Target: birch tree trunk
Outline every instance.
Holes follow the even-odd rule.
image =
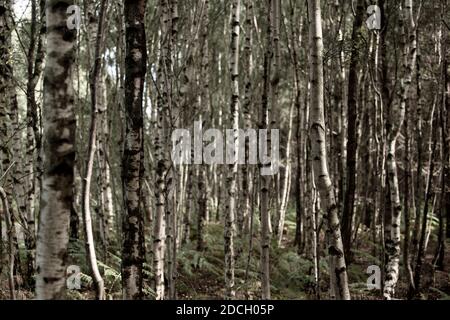
[[[360,66],[361,36],[361,32],[365,11],[364,0],[358,0],[356,7],[356,14],[353,26],[351,59],[349,69],[348,88],[347,117],[348,115],[347,138],[346,181],[346,186],[343,211],[342,216],[342,235],[345,255],[347,259],[347,264],[351,260],[350,249],[351,249],[352,231],[354,212],[354,207],[356,188],[356,162],[358,134],[357,133],[357,111],[359,90],[360,86],[358,77]]]
[[[442,142],[444,147],[443,152],[443,157],[445,165],[443,171],[443,178],[442,185],[445,192],[443,196],[443,207],[445,208],[445,212],[441,213],[445,216],[447,226],[445,231],[447,240],[450,236],[450,48],[450,37],[447,33],[446,42],[446,53],[444,66],[445,78],[445,104],[443,107],[442,118],[446,120],[442,122]]]
[[[142,107],[144,86],[146,70],[146,40],[144,23],[146,0],[124,0],[125,26],[126,51],[125,62],[125,120],[126,124],[125,143],[122,162],[123,193],[125,208],[122,220],[123,239],[122,256],[122,282],[124,299],[142,299],[142,269],[145,258],[144,235],[144,218],[141,206],[141,187],[142,183],[144,154],[143,145],[143,112]]]
[[[18,200],[14,205],[17,194],[15,189],[17,184],[17,168],[21,166],[20,155],[15,152],[17,147],[17,136],[21,136],[16,124],[18,120],[18,107],[16,94],[14,84],[15,79],[14,74],[14,69],[12,63],[12,41],[13,23],[11,13],[12,7],[10,3],[2,1],[0,4],[1,9],[0,14],[0,60],[4,62],[0,66],[0,168],[3,172],[2,176],[5,178],[4,189],[9,206],[11,225],[8,231],[11,237],[14,254],[14,275],[19,275],[21,272],[21,267],[18,242],[16,227],[16,221],[19,216],[20,203]]]
[[[96,292],[96,299],[103,300],[105,296],[104,282],[98,268],[94,240],[92,224],[92,218],[90,209],[91,189],[91,183],[95,154],[97,131],[98,124],[97,119],[99,108],[99,92],[102,89],[97,86],[104,83],[100,81],[102,65],[103,64],[101,56],[102,54],[103,30],[104,16],[107,9],[107,0],[102,0],[99,13],[94,52],[94,59],[90,77],[91,111],[91,118],[87,156],[86,161],[84,178],[82,181],[82,208],[84,223],[84,229],[87,260],[91,270],[95,284]]]
[[[253,39],[253,28],[252,24],[253,14],[253,7],[252,0],[246,0],[245,5],[245,32],[243,57],[244,63],[244,98],[243,105],[244,125],[247,130],[252,127],[252,117],[251,113],[253,104],[252,103],[252,87],[253,65],[253,55],[252,51]],[[243,234],[248,234],[250,227],[250,219],[249,215],[251,210],[251,195],[253,190],[252,179],[252,174],[249,164],[248,166],[249,154],[249,143],[246,138],[245,145],[245,163],[242,172],[242,191],[243,193],[241,206],[243,223]]]
[[[35,96],[35,89],[42,72],[44,53],[43,39],[45,35],[45,0],[39,0],[39,21],[37,18],[37,0],[31,1],[31,13],[30,42],[27,55],[28,62],[27,75],[28,76],[26,93],[27,99],[27,107],[26,114],[27,120],[26,146],[24,166],[26,201],[25,205],[27,226],[26,227],[27,231],[25,235],[25,245],[27,249],[27,260],[26,279],[30,288],[34,287],[34,282],[33,275],[35,268],[36,235],[35,220],[35,195],[38,190],[36,187],[36,183],[40,168],[40,155],[41,141],[37,106]]]
[[[450,87],[450,27],[444,24],[445,19],[445,15],[448,10],[448,1],[441,1],[441,19],[442,23],[441,27],[444,31],[444,35],[442,36],[441,53],[442,60],[441,67],[442,95],[442,101],[440,109],[440,122],[441,142],[442,146],[441,151],[441,164],[442,170],[440,183],[442,192],[440,202],[438,241],[437,247],[435,251],[434,263],[438,269],[443,271],[445,268],[446,234],[445,225],[450,232],[450,169],[449,165],[450,157],[450,149],[448,125],[449,125]]]
[[[391,299],[394,295],[399,273],[400,248],[401,236],[400,231],[402,207],[400,199],[396,160],[395,156],[397,139],[399,135],[405,116],[405,106],[408,102],[409,94],[409,90],[416,59],[416,38],[414,16],[413,18],[412,0],[404,0],[404,8],[401,9],[400,29],[402,33],[400,43],[402,51],[402,58],[400,92],[400,101],[399,105],[391,105],[386,127],[387,135],[387,144],[388,148],[386,157],[387,175],[389,186],[389,194],[391,206],[391,211],[386,213],[390,216],[390,236],[385,241],[387,257],[385,268],[385,278],[383,294],[385,299]]]
[[[43,133],[43,168],[39,223],[37,242],[36,273],[36,299],[61,299],[65,296],[67,247],[69,238],[68,232],[70,213],[74,197],[73,192],[75,151],[74,147],[76,126],[74,108],[74,95],[72,83],[72,71],[75,50],[76,30],[67,28],[67,8],[74,4],[74,0],[47,0],[46,4],[47,12],[47,59],[44,74]]]
[[[201,91],[199,97],[199,109],[204,113],[209,112],[210,106],[210,99],[209,84],[210,78],[208,61],[209,61],[208,29],[209,19],[209,4],[208,0],[203,0],[202,7],[203,13],[201,27],[201,43],[200,41],[201,49],[201,65],[199,86]],[[198,192],[199,190],[198,201],[198,237],[197,250],[202,251],[205,245],[204,234],[204,228],[207,224],[209,212],[208,211],[208,201],[207,174],[205,166],[199,167]]]
[[[236,228],[235,222],[237,203],[237,158],[238,142],[237,131],[239,127],[239,52],[240,27],[240,0],[233,0],[232,6],[231,33],[231,43],[230,68],[231,86],[232,90],[230,104],[230,121],[233,131],[233,141],[227,141],[227,145],[231,142],[230,147],[234,146],[235,154],[230,155],[233,162],[230,166],[227,179],[228,191],[228,199],[225,220],[224,240],[225,262],[225,281],[226,291],[225,295],[227,299],[233,299],[235,296],[235,278],[234,273],[235,263],[234,240]]]
[[[270,299],[271,294],[270,289],[270,230],[269,195],[270,180],[268,176],[262,174],[265,165],[271,167],[271,163],[260,164],[260,199],[259,204],[261,219],[261,281],[262,299],[266,300]],[[263,70],[263,83],[261,105],[261,111],[260,130],[269,129],[270,124],[269,120],[270,110],[270,106],[269,99],[271,87],[270,83],[273,51],[272,50],[272,9],[272,0],[267,0],[267,26]],[[268,134],[264,141],[259,141],[260,144],[270,146],[270,135]]]
[[[164,275],[166,256],[166,208],[167,204],[166,193],[167,189],[166,178],[168,167],[166,156],[165,144],[167,140],[167,112],[168,93],[165,72],[167,55],[168,55],[167,45],[169,30],[168,23],[169,15],[167,1],[162,0],[159,2],[160,12],[160,23],[163,36],[160,39],[160,51],[157,75],[158,81],[157,85],[160,92],[158,96],[157,107],[158,118],[157,121],[157,133],[155,137],[156,169],[156,188],[155,192],[156,202],[156,209],[153,239],[153,265],[155,286],[156,300],[163,300],[165,297],[165,290]]]
[[[315,180],[319,190],[321,201],[324,205],[324,210],[326,214],[327,225],[328,248],[331,285],[332,299],[343,300],[349,300],[350,298],[345,260],[341,235],[337,204],[335,199],[333,186],[329,176],[327,164],[326,143],[325,139],[326,133],[324,114],[323,46],[322,33],[322,22],[321,15],[320,0],[309,0],[308,3],[310,24],[309,35],[310,50],[309,54],[311,91],[310,102],[311,109],[310,118],[310,139]]]

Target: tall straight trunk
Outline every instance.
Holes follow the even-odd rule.
[[[296,222],[296,227],[294,244],[297,248],[297,252],[300,254],[303,250],[304,245],[303,241],[305,207],[303,202],[305,198],[305,185],[303,165],[305,147],[304,140],[304,113],[302,113],[301,104],[301,87],[300,76],[299,55],[297,50],[297,46],[302,43],[302,38],[303,18],[300,17],[299,27],[296,25],[295,4],[290,0],[290,19],[291,29],[290,35],[291,47],[290,51],[292,62],[294,66],[294,75],[295,91],[294,106],[296,110],[296,149],[297,164],[295,182]]]
[[[253,28],[252,24],[253,14],[253,7],[252,0],[245,0],[245,33],[243,57],[244,63],[244,96],[243,107],[244,125],[247,130],[252,127],[252,109],[253,105],[252,100],[253,55],[252,49],[253,43]],[[246,138],[245,145],[245,163],[242,170],[242,191],[243,193],[241,206],[243,225],[242,235],[248,234],[250,227],[250,219],[249,215],[251,210],[251,195],[253,190],[251,169],[248,164],[249,156],[249,143]]]
[[[224,240],[225,262],[225,284],[226,288],[225,293],[226,298],[231,299],[235,297],[235,278],[234,273],[235,263],[234,240],[236,228],[235,223],[237,204],[237,173],[238,169],[237,162],[237,154],[232,156],[232,164],[230,164],[229,171],[227,178],[228,194],[228,199],[225,220]],[[230,45],[231,49],[230,62],[231,92],[230,109],[230,123],[234,133],[229,147],[233,146],[237,153],[238,147],[237,131],[239,127],[239,50],[240,28],[240,0],[234,0],[232,4],[231,35],[231,41]]]
[[[11,124],[11,136],[9,139],[12,144],[10,150],[12,152],[11,163],[13,166],[11,169],[11,183],[7,189],[7,190],[11,190],[11,201],[15,201],[15,206],[9,210],[13,213],[11,217],[13,224],[13,228],[11,229],[14,239],[16,268],[14,269],[17,276],[21,277],[23,274],[19,243],[19,239],[22,228],[16,229],[15,224],[16,220],[20,224],[26,221],[25,202],[26,195],[24,185],[20,182],[23,177],[23,166],[21,126],[19,114],[19,106],[15,87],[13,82],[10,82],[9,89],[8,88],[9,93],[7,97],[9,106],[9,116]],[[14,74],[12,66],[11,68],[11,74],[13,80],[14,78]],[[26,230],[24,227],[23,231],[26,235]],[[22,283],[18,281],[19,286]]]
[[[311,177],[309,178],[312,182],[312,197],[311,210],[308,211],[309,213],[307,218],[310,235],[310,258],[313,264],[314,291],[315,295],[318,300],[320,299],[320,294],[319,271],[319,258],[320,260],[318,249],[319,249],[318,242],[318,222],[316,218],[320,213],[320,198],[314,180],[314,175],[311,171],[307,174]]]
[[[425,136],[429,135],[426,144],[426,148],[424,148],[424,153],[426,156],[427,165],[426,170],[425,187],[422,217],[420,231],[419,231],[417,247],[417,256],[412,257],[416,259],[414,271],[414,284],[410,286],[408,294],[409,298],[417,297],[420,292],[420,283],[422,266],[425,256],[428,240],[430,224],[430,219],[429,217],[433,215],[435,199],[436,198],[432,189],[432,185],[434,176],[434,168],[436,152],[437,136],[437,132],[435,129],[435,113],[437,97],[435,96],[433,104],[430,111],[429,121],[425,131]]]
[[[425,255],[427,244],[426,238],[427,238],[428,221],[429,211],[433,212],[433,210],[430,210],[430,202],[434,202],[432,198],[432,185],[434,173],[434,166],[435,162],[434,159],[436,155],[436,148],[437,140],[435,135],[433,125],[430,129],[429,154],[429,159],[428,174],[426,182],[425,202],[424,202],[422,223],[420,235],[416,262],[414,270],[414,290],[410,290],[409,295],[409,299],[420,294],[421,285],[422,269],[423,262],[425,259]],[[431,122],[433,122],[434,106],[431,115]],[[431,207],[434,208],[434,204],[431,204]]]
[[[441,201],[442,205],[441,210],[441,214],[446,223],[445,237],[450,239],[450,37],[447,32],[445,47],[445,55],[443,64],[444,82],[444,87],[445,93],[442,99],[444,99],[441,112],[442,117],[441,124],[441,137],[443,149],[442,154],[443,169],[442,170],[442,180],[441,184],[443,192]],[[447,4],[442,12],[447,12],[449,6]]]
[[[441,90],[441,100],[439,112],[439,128],[435,128],[441,132],[441,149],[440,147],[441,167],[442,169],[440,182],[441,188],[438,237],[433,263],[438,269],[443,271],[445,267],[445,257],[446,245],[445,232],[447,204],[450,205],[448,197],[449,188],[446,192],[448,180],[450,179],[448,163],[449,159],[449,151],[450,145],[447,140],[448,136],[447,128],[448,120],[448,106],[450,94],[450,76],[449,72],[450,48],[450,37],[448,32],[446,32],[446,36],[443,36],[442,30],[446,27],[443,22],[448,5],[448,2],[442,0],[441,5],[441,20],[442,22],[440,27],[441,43],[441,50],[440,55],[441,59],[441,79],[442,83]],[[450,223],[447,219],[447,225]]]
[[[165,84],[164,91],[166,105],[167,117],[169,121],[168,129],[173,130],[178,127],[178,97],[174,95],[176,59],[177,51],[177,31],[178,9],[176,0],[169,0],[165,2],[165,9],[167,13],[165,23],[166,30],[168,31],[164,36],[165,40],[164,45],[164,70]],[[176,203],[178,190],[177,185],[178,177],[177,166],[170,161],[169,148],[167,148],[166,159],[167,163],[169,163],[168,170],[166,177],[166,193],[167,205],[165,206],[166,224],[166,251],[167,272],[166,276],[168,289],[168,299],[175,299],[176,294],[175,290],[176,274],[176,248],[177,236],[176,229],[177,218]]]
[[[446,62],[446,89],[445,106],[444,117],[446,114],[446,121],[443,125],[443,132],[445,132],[442,137],[443,141],[443,145],[446,146],[444,153],[445,165],[445,173],[444,177],[445,185],[445,196],[444,194],[445,202],[444,208],[445,207],[447,227],[446,234],[447,238],[450,238],[450,159],[450,142],[449,144],[450,136],[450,122],[449,118],[450,110],[450,55],[447,55]]]
[[[142,269],[145,258],[144,237],[144,219],[141,207],[141,187],[142,183],[144,154],[143,145],[143,112],[142,107],[144,86],[146,70],[146,40],[144,23],[146,0],[124,0],[126,50],[125,61],[125,120],[126,124],[125,143],[122,161],[122,175],[124,206],[122,221],[123,242],[122,249],[122,283],[124,299],[142,299]]]
[[[281,64],[280,55],[280,15],[281,9],[280,0],[272,0],[271,3],[271,34],[272,57],[271,62],[272,63],[270,76],[270,102],[269,102],[272,113],[270,119],[270,126],[276,128],[281,120],[280,117],[280,111],[278,107],[280,74],[280,62]],[[283,178],[282,170],[273,178],[274,188],[274,202],[270,202],[275,213],[269,221],[269,229],[272,233],[272,224],[274,224],[273,231],[277,237],[280,233],[279,226],[282,212],[281,205]]]
[[[342,218],[342,237],[346,259],[348,264],[351,260],[351,251],[352,231],[354,212],[354,207],[356,188],[356,162],[358,135],[357,131],[358,97],[360,86],[358,76],[360,70],[361,32],[365,11],[365,4],[363,0],[357,0],[356,15],[354,20],[352,36],[352,47],[350,64],[349,68],[348,85],[348,91],[347,114],[348,118],[347,135],[346,179],[347,183],[345,193],[344,204]]]
[[[260,204],[261,226],[261,273],[262,299],[270,299],[271,295],[270,288],[270,225],[269,200],[269,194],[270,180],[268,176],[262,174],[265,165],[271,165],[270,164],[260,164]],[[268,129],[270,125],[269,119],[270,113],[270,105],[268,99],[271,89],[270,83],[271,71],[271,60],[273,55],[272,46],[272,0],[267,0],[267,28],[264,58],[262,98],[261,103],[261,115],[260,130]],[[270,146],[269,135],[267,135],[267,140],[259,143],[263,143],[267,142],[266,146]]]
[[[310,72],[311,91],[310,102],[311,109],[310,118],[310,139],[315,180],[319,190],[321,201],[324,205],[324,211],[326,212],[327,226],[328,248],[331,283],[331,290],[332,294],[331,298],[341,300],[350,300],[350,295],[348,285],[348,281],[338,214],[338,209],[334,194],[333,186],[328,172],[325,135],[326,131],[324,115],[324,90],[323,67],[323,54],[322,21],[321,15],[320,0],[308,0],[309,16],[309,36],[310,50],[309,54]]]
[[[27,117],[28,121],[27,130],[27,162],[26,171],[31,173],[28,180],[27,187],[28,194],[27,205],[28,232],[27,246],[30,255],[34,255],[36,245],[35,228],[35,193],[39,191],[41,187],[42,161],[41,154],[42,142],[38,104],[36,100],[36,88],[42,71],[45,53],[45,48],[44,43],[46,35],[46,20],[45,0],[39,0],[39,25],[36,19],[37,13],[36,0],[33,0],[31,4],[32,17],[30,35],[30,43],[28,48],[27,57],[28,62],[27,71],[27,84],[26,88],[27,106]],[[36,30],[38,26],[40,30]],[[33,258],[31,256],[27,259]]]
[[[291,183],[291,166],[292,168],[291,159],[291,143],[292,135],[293,117],[295,101],[290,105],[289,117],[288,134],[287,138],[286,147],[286,155],[285,153],[286,160],[285,173],[281,190],[281,200],[280,205],[278,209],[278,215],[279,217],[277,229],[278,231],[278,235],[277,242],[278,246],[281,246],[283,235],[284,226],[286,217],[286,213],[289,200],[290,191]]]
[[[210,98],[209,83],[210,79],[209,68],[209,45],[208,38],[209,16],[209,4],[208,0],[203,0],[203,12],[201,29],[202,27],[200,46],[201,44],[201,68],[199,86],[201,91],[199,97],[199,110],[201,110],[203,114],[210,112]],[[199,168],[198,191],[199,192],[198,199],[199,214],[198,215],[198,239],[197,248],[199,251],[204,249],[204,238],[205,226],[208,221],[208,217],[209,213],[208,208],[207,168],[203,166]]]
[[[344,35],[346,27],[346,19],[342,17],[339,24],[336,23],[338,36],[338,41],[341,45],[339,52],[338,63],[339,61],[339,74],[336,85],[337,86],[336,93],[336,108],[340,111],[338,124],[339,130],[339,140],[340,160],[338,166],[339,173],[338,190],[338,198],[339,212],[343,212],[345,193],[347,186],[347,176],[345,172],[347,156],[347,129],[348,125],[347,116],[347,109],[345,105],[348,99],[347,94],[347,89],[345,85],[346,81],[345,54],[343,47],[344,41]],[[335,2],[337,3],[336,10],[339,8],[339,2]],[[343,11],[345,7],[341,6],[341,11]],[[341,15],[344,15],[344,11]]]
[[[27,107],[26,114],[28,121],[26,135],[26,148],[24,166],[26,200],[25,206],[26,210],[27,231],[25,235],[25,245],[27,249],[27,257],[26,278],[27,284],[30,288],[34,288],[34,280],[33,276],[35,268],[36,233],[35,222],[35,204],[36,184],[36,177],[40,174],[35,168],[39,169],[41,140],[39,127],[37,106],[35,98],[35,89],[42,72],[42,65],[44,52],[43,41],[45,34],[45,1],[39,0],[39,12],[40,20],[37,19],[37,0],[31,1],[31,13],[30,42],[27,55],[28,64],[27,69],[27,86],[26,90],[27,102]],[[39,161],[35,158],[37,154]]]
[[[103,62],[101,58],[102,50],[104,16],[107,9],[107,0],[102,0],[99,13],[98,25],[96,35],[94,58],[90,79],[91,111],[91,118],[87,156],[86,160],[84,178],[82,181],[82,209],[84,224],[84,230],[87,260],[93,276],[96,290],[96,298],[102,301],[105,297],[104,286],[104,282],[101,276],[98,268],[94,240],[92,224],[92,219],[90,207],[91,189],[91,183],[95,154],[97,131],[98,124],[97,117],[99,110],[98,94],[101,89],[98,86],[100,82],[101,72]]]
[[[74,0],[47,0],[46,5],[47,11],[47,59],[44,74],[44,85],[43,124],[44,129],[43,140],[43,166],[39,224],[37,241],[36,268],[37,272],[36,283],[36,299],[60,299],[64,297],[66,285],[66,270],[67,248],[69,237],[68,231],[70,212],[74,198],[72,186],[74,181],[75,139],[76,127],[74,105],[74,95],[72,83],[72,71],[75,50],[76,30],[67,29],[67,8],[74,4]]]
[[[405,107],[405,111],[407,116],[405,120],[405,141],[404,164],[405,168],[404,183],[404,209],[403,207],[405,221],[403,258],[403,262],[408,276],[409,285],[414,287],[413,272],[411,265],[410,247],[411,233],[411,224],[410,211],[412,207],[410,206],[412,176],[411,167],[410,137],[409,130],[410,126],[409,115],[408,110],[410,105],[406,104]]]
[[[372,84],[374,93],[373,96],[373,116],[371,119],[371,123],[373,127],[373,135],[372,137],[375,151],[372,157],[373,171],[371,177],[371,192],[373,193],[372,200],[373,205],[372,210],[371,231],[373,246],[372,253],[373,251],[373,256],[378,256],[377,231],[379,223],[379,203],[378,198],[380,187],[378,182],[379,180],[380,158],[380,150],[382,137],[381,136],[380,131],[382,115],[383,101],[379,86],[379,76],[378,72],[379,64],[379,50],[380,36],[378,33],[374,35],[373,62],[372,75]]]
[[[162,34],[159,45],[160,49],[157,74],[158,81],[157,86],[161,94],[158,94],[157,107],[158,118],[157,121],[157,133],[155,137],[156,169],[156,186],[155,191],[156,205],[156,209],[153,238],[153,265],[155,286],[156,300],[162,300],[165,298],[165,285],[164,278],[166,258],[167,223],[166,208],[169,204],[166,194],[168,187],[166,183],[168,168],[168,164],[166,160],[166,150],[165,145],[167,141],[168,119],[168,106],[170,99],[166,74],[166,61],[169,57],[168,43],[169,39],[169,16],[167,0],[161,0],[159,4],[160,8],[160,23]]]
[[[99,184],[102,213],[99,217],[100,230],[101,234],[101,242],[104,262],[107,263],[108,258],[107,253],[108,248],[111,238],[110,233],[112,232],[115,221],[113,192],[112,191],[112,181],[109,148],[111,141],[109,131],[109,115],[112,111],[108,109],[107,93],[104,70],[104,66],[97,86],[98,100],[97,99],[98,109],[98,115],[97,146],[97,154],[99,173]]]
[[[424,129],[423,106],[422,81],[421,67],[422,62],[419,44],[417,48],[416,67],[416,101],[417,99],[415,114],[416,112],[416,125],[415,123],[416,133],[417,167],[416,182],[414,200],[415,205],[414,210],[415,217],[414,221],[413,234],[411,244],[411,251],[410,255],[412,260],[416,259],[419,243],[420,230],[421,222],[421,207],[423,203],[424,189],[423,185],[425,180],[423,171],[424,163],[424,154],[423,141],[425,137],[423,127]],[[419,31],[417,28],[417,40],[419,40]],[[409,285],[414,286],[414,282]]]
[[[391,105],[386,125],[387,137],[387,144],[388,148],[386,157],[387,175],[389,187],[389,194],[391,206],[391,210],[386,213],[390,216],[390,227],[388,230],[390,237],[386,239],[385,244],[387,256],[387,260],[385,266],[385,278],[383,294],[385,299],[392,299],[398,279],[399,271],[401,232],[400,233],[402,207],[400,199],[396,157],[396,144],[405,116],[405,107],[408,102],[409,96],[409,89],[416,60],[416,36],[412,5],[412,0],[405,0],[401,12],[400,24],[401,36],[400,44],[402,51],[400,97],[400,101],[399,105]]]
[[[386,131],[386,114],[392,103],[392,97],[389,86],[390,78],[387,51],[387,37],[391,29],[388,18],[391,13],[391,2],[383,0],[379,0],[381,12],[381,25],[379,49],[380,61],[380,77],[379,81],[380,85],[380,107],[377,121],[378,125],[379,136],[378,140],[377,165],[378,170],[377,174],[379,177],[377,185],[379,185],[378,192],[377,201],[379,205],[379,213],[381,228],[379,234],[381,250],[380,254],[380,258],[383,262],[384,267],[386,260],[386,253],[385,244],[390,238],[390,231],[389,227],[390,215],[388,213],[390,206],[389,195],[387,182],[386,163],[387,142]],[[385,272],[383,267],[382,272],[383,280]]]
[[[187,172],[186,193],[186,206],[184,209],[183,223],[182,244],[186,244],[190,242],[191,220],[191,214],[193,203],[192,197],[193,189],[193,169],[190,165],[186,168]]]
[[[17,127],[18,117],[18,107],[14,78],[14,70],[12,62],[12,34],[13,30],[12,11],[12,5],[8,2],[0,2],[1,9],[0,14],[0,58],[3,62],[0,66],[0,167],[3,172],[5,180],[4,184],[4,188],[9,206],[11,225],[8,231],[11,235],[13,241],[14,253],[14,275],[21,275],[21,266],[17,233],[16,226],[16,221],[21,213],[18,209],[20,209],[20,202],[17,193],[17,178],[18,168],[22,165],[20,154],[16,153],[17,144],[20,137],[20,132]]]

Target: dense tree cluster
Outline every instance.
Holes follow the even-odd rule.
[[[450,296],[450,25],[450,0],[354,0],[261,0],[122,0],[0,0],[0,299],[180,299],[203,298],[245,299],[436,299]],[[366,284],[367,270],[375,270],[374,283]],[[181,150],[181,162],[174,160],[174,150]],[[207,155],[223,161],[206,162]]]

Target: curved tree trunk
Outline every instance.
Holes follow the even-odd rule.
[[[311,91],[310,104],[311,108],[310,119],[310,139],[315,180],[319,190],[321,201],[324,205],[325,216],[328,221],[327,229],[329,262],[331,282],[331,298],[339,300],[349,300],[350,298],[345,260],[341,235],[337,204],[335,199],[333,187],[328,171],[325,136],[324,101],[323,56],[322,23],[321,15],[320,0],[309,0],[308,2],[310,25],[309,35],[310,51],[309,55]]]
[[[91,183],[96,148],[97,126],[98,128],[97,117],[99,110],[99,96],[101,88],[97,87],[104,83],[100,81],[102,65],[102,60],[101,56],[102,52],[103,30],[104,17],[107,6],[107,0],[102,0],[100,9],[97,29],[96,34],[95,48],[93,65],[90,77],[91,111],[91,119],[89,135],[88,149],[86,161],[84,178],[82,181],[82,209],[84,224],[85,240],[87,260],[89,264],[93,277],[95,283],[97,299],[102,300],[105,298],[104,283],[98,268],[94,240],[92,226],[92,218],[90,209]]]

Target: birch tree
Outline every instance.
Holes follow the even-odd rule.
[[[390,108],[386,126],[387,136],[387,149],[386,160],[387,176],[389,187],[389,194],[392,211],[386,213],[390,216],[390,223],[386,225],[388,236],[385,240],[387,259],[385,266],[385,278],[383,294],[386,300],[393,297],[399,274],[400,247],[401,235],[400,231],[402,207],[400,199],[396,158],[396,144],[405,116],[405,106],[409,98],[409,90],[411,83],[416,60],[416,47],[415,18],[413,15],[412,0],[405,0],[401,10],[400,27],[401,32],[400,39],[400,44],[402,52],[400,83],[400,101],[398,105],[393,104]]]
[[[101,56],[103,37],[103,27],[105,12],[107,9],[107,0],[102,0],[100,7],[96,37],[94,53],[94,60],[90,78],[91,110],[91,119],[89,137],[88,149],[86,161],[84,178],[82,182],[82,205],[87,257],[95,283],[97,294],[97,299],[103,300],[105,295],[104,282],[99,271],[97,263],[97,257],[94,242],[90,204],[91,196],[90,191],[96,144],[97,131],[98,129],[97,117],[99,110],[99,101],[101,98],[101,89],[97,86],[100,84],[101,70],[103,62]]]
[[[352,231],[354,212],[356,185],[356,170],[357,142],[358,138],[357,133],[357,109],[359,90],[359,81],[358,77],[360,64],[361,38],[361,32],[365,10],[364,1],[358,0],[356,6],[356,16],[353,24],[352,39],[352,47],[349,70],[347,114],[348,118],[347,134],[346,185],[344,204],[342,216],[342,234],[345,254],[347,258],[347,263],[349,263],[351,242],[353,233]]]
[[[38,235],[37,240],[36,267],[36,299],[60,299],[64,297],[66,286],[66,270],[67,248],[69,238],[68,231],[71,206],[74,199],[72,187],[74,179],[74,167],[75,151],[74,147],[76,126],[74,108],[74,95],[72,81],[73,67],[77,30],[68,28],[67,21],[67,8],[75,3],[71,0],[63,0],[59,1],[47,0],[46,4],[47,12],[47,59],[44,72],[44,98],[42,114],[43,128],[43,166]]]
[[[126,52],[125,57],[125,123],[126,127],[124,148],[122,162],[123,193],[125,208],[122,220],[123,243],[122,250],[122,282],[124,299],[138,299],[142,298],[143,275],[142,270],[144,259],[144,219],[141,207],[141,190],[143,174],[143,163],[144,159],[143,144],[143,97],[146,69],[146,43],[144,21],[146,5],[146,0],[124,0]]]
[[[229,69],[231,81],[231,86],[232,90],[230,104],[230,121],[233,131],[232,141],[227,141],[227,145],[234,146],[235,154],[227,155],[231,157],[232,161],[227,178],[228,192],[228,199],[225,217],[224,243],[225,259],[225,272],[226,298],[231,299],[235,297],[235,277],[234,273],[235,263],[234,240],[236,229],[235,223],[237,204],[237,158],[238,142],[237,131],[239,127],[239,50],[240,28],[240,0],[233,0],[232,7],[231,29],[230,58]]]
[[[271,163],[264,164],[260,164],[260,168],[259,172],[261,181],[260,184],[260,204],[259,206],[261,218],[261,266],[261,295],[262,299],[270,299],[271,294],[270,289],[270,224],[269,201],[269,184],[270,186],[269,176],[261,174],[266,166],[270,167]],[[271,112],[269,98],[271,88],[270,83],[273,51],[272,44],[272,38],[273,0],[267,0],[266,14],[267,20],[267,26],[263,66],[263,87],[261,103],[261,113],[260,130],[268,129],[270,125],[269,116]],[[268,135],[259,143],[265,143],[268,147],[270,144],[270,135]],[[261,153],[265,154],[266,149]]]
[[[326,131],[324,116],[324,100],[323,57],[322,21],[321,16],[320,0],[308,0],[309,16],[309,43],[310,47],[309,56],[311,89],[310,104],[311,109],[310,118],[310,139],[315,181],[318,187],[324,210],[327,221],[327,230],[329,262],[331,283],[330,287],[332,299],[343,300],[350,300],[350,295],[348,285],[348,281],[338,214],[338,209],[334,194],[333,186],[328,172],[325,135]]]

